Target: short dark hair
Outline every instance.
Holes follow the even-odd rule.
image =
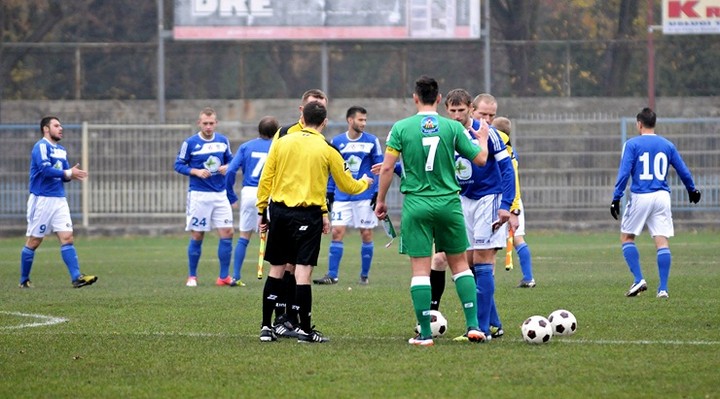
[[[456,105],[466,105],[471,106],[472,102],[472,98],[469,92],[465,89],[457,88],[459,89],[454,89],[447,93],[445,100],[445,106]]]
[[[363,114],[367,114],[367,110],[364,108],[360,106],[352,106],[347,110],[346,115],[346,119],[352,117],[353,117],[358,113]]]
[[[318,89],[310,89],[306,91],[303,94],[301,99],[303,104],[307,102],[310,97],[313,97],[326,100],[327,101],[329,100],[327,96],[322,90]]]
[[[637,121],[641,123],[644,127],[649,128],[654,128],[656,124],[656,120],[657,118],[655,112],[651,108],[645,107],[647,108],[643,108],[641,112],[636,115]]]
[[[415,80],[415,87],[414,92],[418,97],[422,104],[430,105],[435,103],[436,100],[439,93],[439,87],[437,82],[434,78],[424,75]]]
[[[327,117],[327,109],[323,104],[318,101],[311,101],[303,107],[303,119],[306,126],[311,127],[316,127],[320,126],[324,122]]]
[[[258,132],[260,136],[267,138],[272,138],[274,134],[279,128],[279,122],[275,117],[271,116],[265,116],[259,121],[258,128]]]
[[[41,135],[44,135],[44,127],[49,126],[52,120],[58,120],[59,122],[59,118],[55,116],[46,116],[41,119],[40,124],[40,131]]]

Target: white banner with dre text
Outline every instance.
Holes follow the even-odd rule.
[[[175,14],[173,36],[175,40],[413,40],[457,40],[478,39],[480,35],[480,0],[226,0],[175,0]]]

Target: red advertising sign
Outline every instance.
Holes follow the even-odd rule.
[[[663,0],[662,6],[663,18],[663,34],[715,34],[720,33],[720,0]]]

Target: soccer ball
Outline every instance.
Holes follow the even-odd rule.
[[[577,322],[575,316],[570,312],[564,309],[560,309],[553,312],[549,315],[548,320],[550,322],[553,333],[553,335],[566,336],[572,335],[576,332],[577,328]]]
[[[535,315],[526,319],[521,326],[522,336],[525,341],[532,344],[541,344],[546,343],[551,340],[553,333],[550,323],[545,317],[539,315]]]
[[[438,311],[434,310],[430,310],[430,316],[432,336],[434,338],[440,337],[446,333],[448,327],[446,318]],[[415,328],[415,332],[419,335],[421,329],[419,323]]]

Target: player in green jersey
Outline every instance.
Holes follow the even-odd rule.
[[[441,116],[436,112],[441,99],[437,80],[423,75],[415,83],[413,99],[418,111],[416,115],[396,122],[388,136],[386,153],[380,173],[379,188],[375,212],[379,219],[384,219],[387,215],[386,195],[391,183],[396,162],[402,156],[402,167],[400,191],[405,195],[401,223],[400,252],[410,255],[412,268],[411,295],[416,317],[421,327],[420,333],[408,341],[412,345],[428,346],[433,345],[429,317],[431,293],[430,278],[431,260],[434,242],[436,251],[445,251],[464,313],[467,327],[466,337],[473,342],[485,341],[485,335],[478,329],[475,281],[472,273],[469,269],[465,254],[468,244],[463,215],[458,193],[460,189],[455,176],[455,160],[454,155],[456,151],[479,166],[484,166],[489,150],[474,145],[465,134],[465,128],[458,122]],[[487,143],[488,127],[483,121],[480,130],[472,132],[480,143]]]

